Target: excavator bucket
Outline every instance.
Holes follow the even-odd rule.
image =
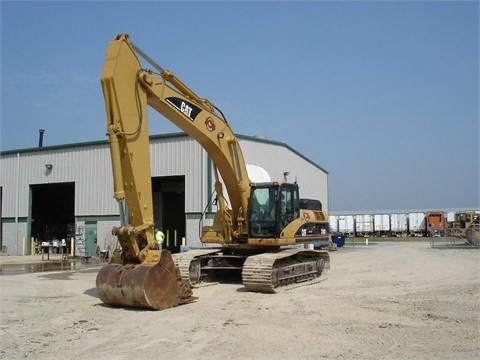
[[[192,296],[192,291],[190,285],[182,281],[179,270],[174,263],[171,254],[168,250],[162,250],[160,260],[154,264],[130,264],[126,265],[116,264],[108,264],[101,268],[97,275],[96,282],[96,286],[100,299],[105,303],[114,306],[140,308],[155,310],[162,310],[193,301],[197,298]]]

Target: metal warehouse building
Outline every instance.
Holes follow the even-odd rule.
[[[2,252],[14,255],[31,254],[37,242],[66,240],[69,247],[78,255],[82,251],[91,257],[97,249],[116,248],[116,238],[110,234],[112,227],[119,225],[118,205],[113,197],[113,180],[109,148],[107,141],[90,142],[7,151],[0,153],[0,241]],[[211,159],[196,141],[183,133],[150,136],[150,146],[155,223],[167,234],[167,248],[175,252],[179,250],[183,238],[187,246],[201,246],[199,238],[200,221],[211,221],[217,208],[208,204],[213,190],[214,178]],[[259,138],[238,135],[246,162],[264,168],[273,180],[284,180],[285,175],[289,182],[297,181],[300,187],[300,197],[320,199],[324,210],[328,209],[328,172],[286,144]],[[78,247],[83,242],[83,251]],[[208,213],[201,216],[206,208]]]

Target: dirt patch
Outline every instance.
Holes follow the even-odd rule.
[[[293,288],[273,295],[246,292],[239,283],[222,283],[194,289],[194,295],[200,298],[194,303],[159,312],[109,307],[100,302],[95,287],[96,272],[89,270],[0,276],[0,359],[58,359],[62,358],[91,359],[169,358],[174,359],[408,359],[476,359],[480,354],[479,316],[480,312],[479,249],[437,250],[424,243],[380,243],[373,245],[348,246],[331,253],[331,267],[327,280]]]

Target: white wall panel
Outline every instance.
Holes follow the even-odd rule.
[[[333,232],[337,232],[339,231],[338,226],[338,216],[334,215],[330,215],[329,218],[330,231],[333,233]]]
[[[403,213],[395,213],[391,214],[391,231],[396,232],[406,232],[407,230],[407,214]]]
[[[360,215],[356,215],[356,231],[359,232],[369,232],[373,231],[373,218],[371,215],[367,214],[358,214]]]
[[[354,219],[355,215],[340,215],[342,216],[338,216],[338,221],[339,225],[338,227],[338,231],[344,233],[353,233],[354,231]]]
[[[410,232],[419,232],[424,231],[426,230],[425,217],[425,212],[412,212],[408,214],[409,222]]]
[[[389,231],[390,229],[390,218],[389,214],[376,214],[374,215],[375,227],[374,231]]]

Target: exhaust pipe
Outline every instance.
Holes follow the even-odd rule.
[[[43,145],[43,137],[45,130],[43,129],[39,129],[39,142],[38,147],[42,147]]]

